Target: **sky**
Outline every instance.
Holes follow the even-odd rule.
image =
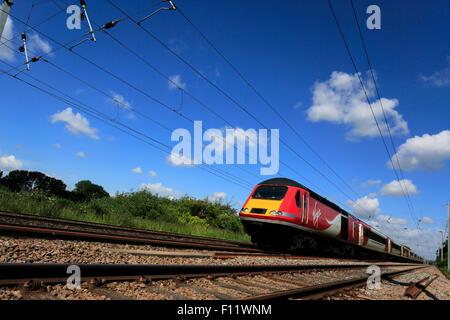
[[[327,1],[288,1],[284,2],[247,0],[243,1],[173,1],[180,10],[162,10],[142,23],[148,34],[127,18],[108,31],[119,43],[101,31],[95,31],[96,42],[86,41],[69,50],[60,47],[72,41],[70,46],[88,37],[89,26],[84,19],[79,30],[67,28],[68,1],[37,1],[30,12],[33,1],[16,1],[12,7],[1,41],[12,40],[0,46],[0,137],[0,170],[6,172],[16,169],[40,171],[63,180],[71,190],[79,180],[88,179],[103,186],[111,194],[145,189],[165,196],[177,198],[185,195],[230,203],[234,208],[240,208],[255,185],[274,176],[291,178],[307,186],[423,256],[433,259],[446,227],[450,174],[450,89],[449,3],[444,1],[411,1],[407,2],[353,0],[376,80],[377,88],[372,79],[349,1],[331,1],[368,96],[394,164],[400,163],[401,171],[394,171],[362,88],[335,23]],[[192,121],[201,121],[203,132],[210,128],[218,136],[228,129],[280,130],[266,140],[271,147],[279,137],[279,169],[276,175],[261,175],[262,164],[223,164],[179,164],[165,150],[178,144],[170,138],[177,128],[191,133],[193,142],[196,125]],[[87,13],[94,27],[126,16],[105,0],[87,1]],[[27,46],[30,56],[45,55],[44,59],[34,63],[16,76],[29,84],[11,77],[24,68],[25,56],[18,49],[22,44],[20,38],[27,21],[37,29],[27,31]],[[113,0],[118,7],[131,15],[157,2]],[[370,4],[380,7],[380,29],[368,29],[366,22],[373,12],[365,13]],[[64,102],[69,100],[94,108],[110,120],[102,121],[91,113]],[[183,17],[181,11],[234,66],[235,71]],[[378,88],[395,147],[393,151],[377,92]],[[169,3],[165,2],[132,16],[139,19]],[[276,112],[274,112],[251,88],[255,88]],[[48,92],[63,96],[66,100],[57,99]],[[237,74],[236,70],[249,81],[251,87]],[[151,35],[156,36],[171,52]],[[291,127],[278,117],[279,113]]]

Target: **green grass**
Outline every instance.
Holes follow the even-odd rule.
[[[39,191],[25,192],[12,192],[0,186],[0,210],[4,210],[38,215],[114,225],[127,227],[170,232],[232,240],[250,242],[250,238],[245,232],[234,210],[229,204],[213,203],[203,200],[186,197],[179,199],[171,199],[160,197],[145,191],[117,194],[113,197],[96,199],[85,202],[76,202],[52,196],[48,196]]]

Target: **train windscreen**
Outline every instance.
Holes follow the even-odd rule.
[[[282,200],[283,199],[288,189],[287,187],[283,186],[259,186],[255,191],[252,196],[252,198],[257,199]]]

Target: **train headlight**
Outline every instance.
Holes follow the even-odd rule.
[[[268,214],[273,215],[282,215],[282,212],[278,211],[272,211]]]
[[[248,212],[248,208],[242,208],[241,212]]]

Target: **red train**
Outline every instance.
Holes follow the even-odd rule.
[[[262,247],[275,247],[312,253],[319,252],[325,252],[354,257],[377,258],[401,261],[424,261],[420,257],[411,251],[408,247],[397,244],[389,238],[318,194],[293,180],[282,178],[274,178],[262,182],[255,187],[241,210],[239,214],[241,222],[254,243]]]

